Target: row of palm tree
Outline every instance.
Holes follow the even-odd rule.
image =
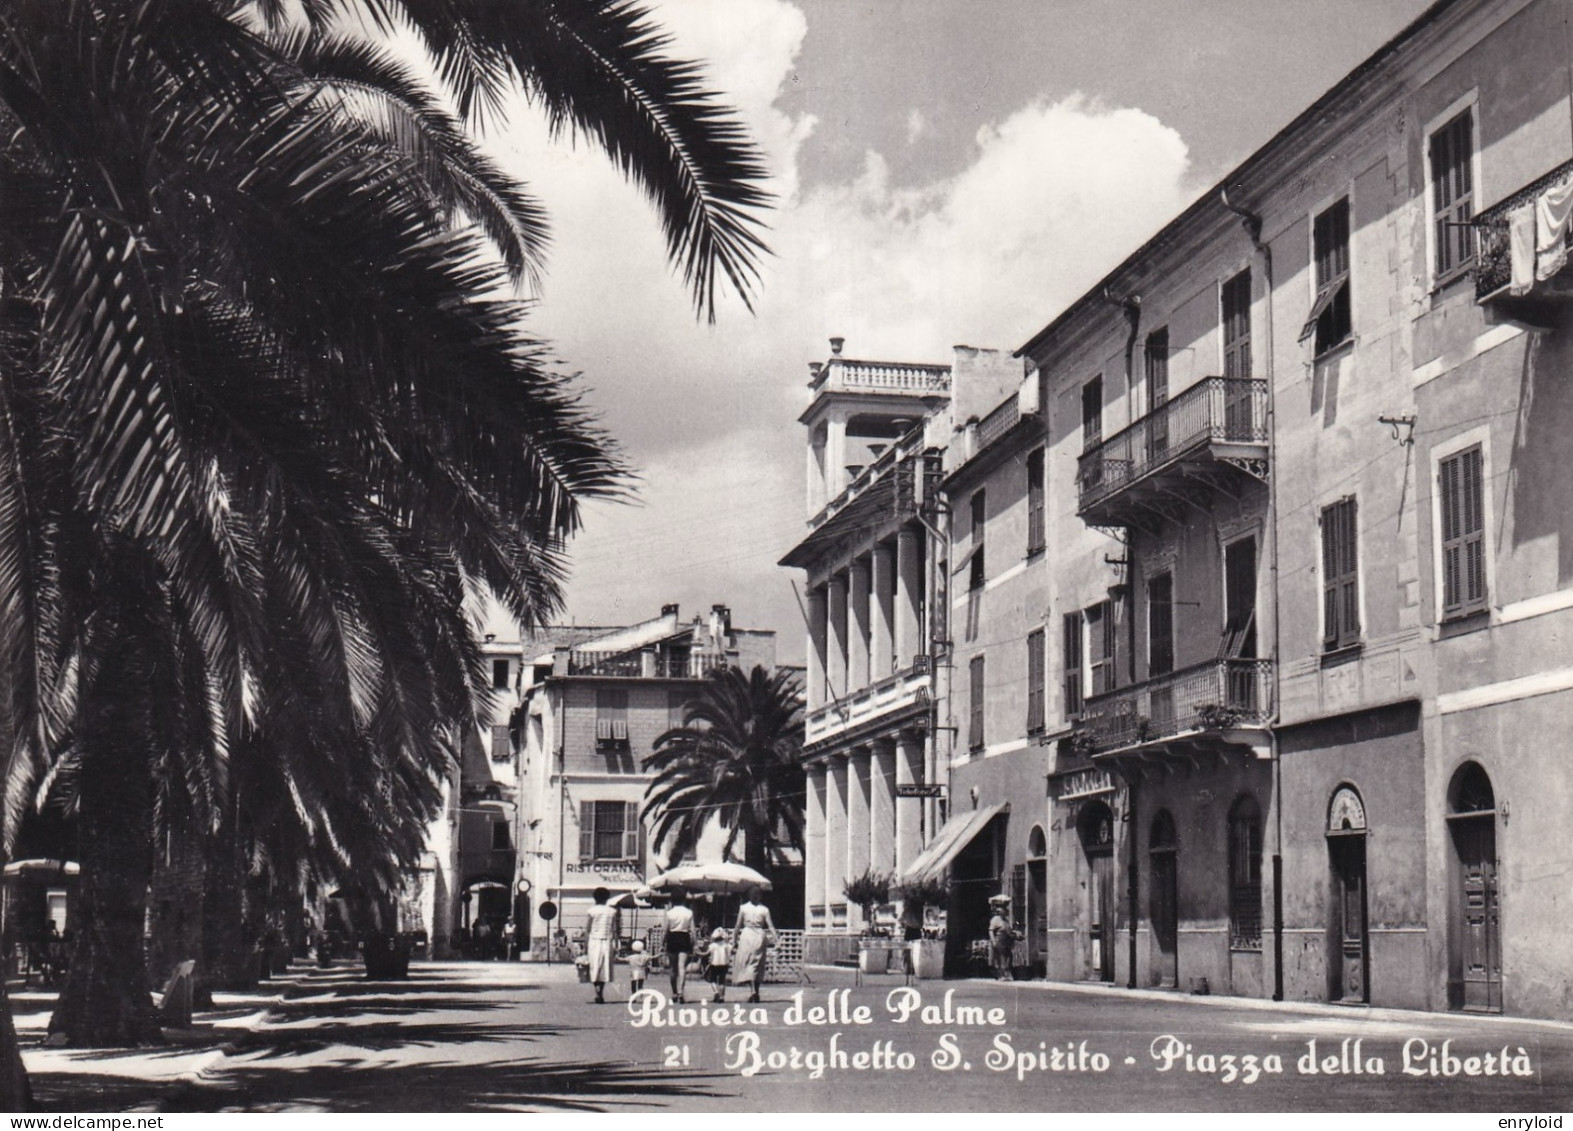
[[[83,864],[74,955],[50,1028],[72,1044],[135,1044],[158,1039],[142,939],[155,830],[191,826],[226,848],[209,867],[289,885],[344,876],[389,891],[418,852],[424,822],[488,691],[471,614],[479,591],[493,591],[525,626],[555,610],[580,500],[624,490],[624,465],[544,346],[527,334],[520,288],[540,271],[546,239],[541,206],[471,142],[467,126],[521,89],[559,131],[591,138],[650,196],[700,315],[711,317],[723,281],[748,300],[760,253],[761,167],[739,124],[668,49],[638,3],[603,0],[13,0],[0,11],[0,734],[7,846],[27,807],[46,795],[74,807]],[[27,1087],[6,1009],[0,1105],[21,1110]],[[433,88],[390,45],[411,30],[440,83]]]

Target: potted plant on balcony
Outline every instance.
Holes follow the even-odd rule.
[[[1231,728],[1240,719],[1240,712],[1235,708],[1215,703],[1205,703],[1196,707],[1196,717],[1201,728],[1209,730],[1222,730]]]
[[[949,881],[935,876],[924,880],[907,882],[897,886],[894,893],[903,903],[903,921],[920,922],[924,920],[924,913],[928,907],[948,907],[950,892]],[[945,944],[940,932],[932,932],[925,926],[922,938],[912,940],[909,944],[913,975],[921,979],[937,979],[943,976]]]
[[[863,925],[859,945],[859,968],[864,973],[885,973],[890,949],[880,940],[882,933],[875,923],[875,908],[889,899],[892,878],[890,874],[878,871],[870,867],[860,875],[849,879],[843,884],[843,892],[849,903],[860,905],[863,910]]]

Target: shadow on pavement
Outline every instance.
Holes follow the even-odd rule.
[[[487,1112],[526,1110],[605,1111],[628,1106],[668,1107],[677,1099],[734,1095],[715,1089],[713,1082],[725,1077],[709,1074],[675,1075],[666,1071],[648,1071],[610,1062],[521,1064],[516,1060],[496,1060],[473,1064],[373,1065],[347,1058],[298,1070],[248,1070],[242,1065],[232,1065],[219,1081],[172,1096],[165,1110],[176,1112],[241,1110],[254,1111],[330,1111],[339,1112],[424,1111]]]
[[[382,1051],[406,1047],[431,1047],[444,1044],[529,1041],[561,1034],[571,1027],[559,1025],[498,1025],[479,1022],[442,1021],[427,1023],[386,1022],[366,1024],[329,1023],[321,1025],[271,1026],[237,1037],[231,1047],[232,1058],[251,1057],[266,1059],[312,1053],[336,1046],[368,1051]]]

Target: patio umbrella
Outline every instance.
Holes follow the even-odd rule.
[[[729,894],[747,891],[751,886],[770,891],[772,882],[756,870],[735,862],[718,862],[682,865],[655,876],[648,881],[648,886],[656,891],[680,887],[687,891]]]

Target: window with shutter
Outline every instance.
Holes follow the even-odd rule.
[[[970,538],[971,536],[969,587],[976,590],[984,586],[986,578],[984,552],[984,542],[986,523],[986,500],[984,490],[979,490],[972,495],[970,502]]]
[[[1045,698],[1046,666],[1045,647],[1046,633],[1040,629],[1029,633],[1026,643],[1027,647],[1028,690],[1027,699],[1027,729],[1029,734],[1041,733],[1046,727]]]
[[[1146,432],[1149,462],[1157,463],[1168,455],[1168,414],[1161,411],[1168,401],[1169,369],[1169,333],[1167,327],[1160,327],[1147,335],[1144,352],[1145,380],[1149,420]]]
[[[1084,450],[1089,450],[1099,445],[1102,441],[1103,397],[1101,374],[1087,382],[1082,389],[1082,426]]]
[[[1149,678],[1170,673],[1174,666],[1174,642],[1173,589],[1172,574],[1166,572],[1153,576],[1148,582]]]
[[[1112,603],[1105,601],[1089,608],[1085,613],[1088,632],[1090,693],[1095,696],[1115,690],[1115,667],[1116,627]]]
[[[1487,602],[1484,535],[1483,450],[1477,445],[1439,462],[1439,481],[1443,588],[1442,619],[1461,617],[1485,609]]]
[[[596,691],[596,734],[598,746],[625,746],[628,740],[627,725],[628,695],[627,690],[602,688]]]
[[[640,826],[637,804],[633,802],[624,802],[624,838],[622,854],[622,858],[626,860],[637,860],[639,856]]]
[[[1355,498],[1348,497],[1324,508],[1321,513],[1321,529],[1323,548],[1323,651],[1334,651],[1356,645],[1360,640],[1357,510]]]
[[[1028,524],[1026,554],[1031,556],[1042,551],[1046,544],[1045,507],[1045,450],[1040,448],[1029,454],[1027,462]]]
[[[1255,620],[1257,571],[1256,566],[1256,546],[1254,538],[1243,538],[1227,546],[1225,550],[1225,621],[1220,648],[1220,658],[1254,658],[1257,654],[1257,641]]]
[[[507,723],[491,725],[491,756],[494,761],[508,761],[512,755],[510,732],[510,728]]]
[[[1224,377],[1236,379],[1247,379],[1251,377],[1252,368],[1250,322],[1251,274],[1247,268],[1223,284],[1221,291],[1222,323],[1224,352]]]
[[[1315,218],[1313,225],[1313,253],[1317,295],[1300,335],[1300,341],[1315,336],[1315,353],[1319,355],[1343,343],[1352,334],[1352,311],[1350,293],[1350,211],[1348,198],[1343,198]]]
[[[1082,645],[1083,621],[1080,611],[1064,615],[1063,622],[1062,653],[1064,686],[1063,693],[1063,706],[1065,718],[1070,721],[1079,718],[1083,709],[1083,650]]]
[[[580,804],[580,862],[590,862],[596,858],[596,803],[583,800]]]
[[[1436,284],[1440,286],[1465,273],[1474,262],[1473,191],[1473,130],[1471,113],[1467,109],[1431,136],[1429,149],[1433,207]]]
[[[985,660],[982,655],[972,658],[969,668],[969,747],[974,750],[981,750],[985,744],[984,723],[984,668]]]

